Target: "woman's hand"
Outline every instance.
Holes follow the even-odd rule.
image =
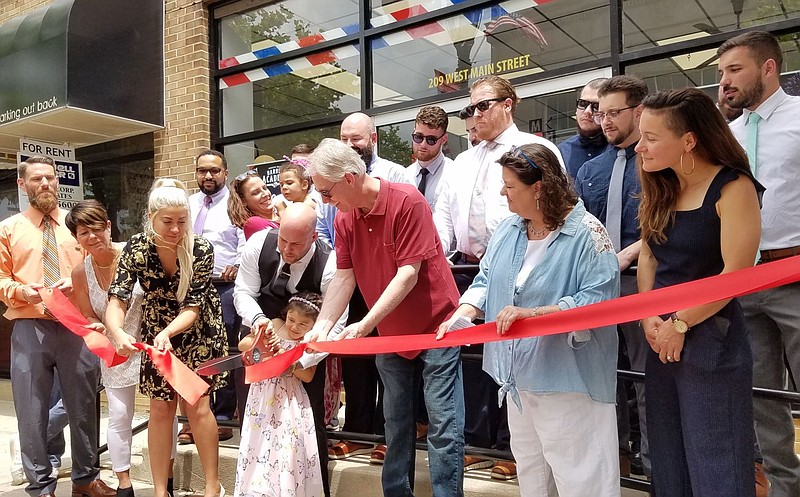
[[[659,359],[665,364],[671,362],[679,362],[685,339],[684,335],[677,332],[671,319],[669,319],[659,324],[656,334],[655,343],[658,348]]]
[[[655,342],[657,334],[658,328],[664,321],[658,316],[651,317],[641,320],[641,326],[645,335],[645,337],[654,352],[659,353],[659,349]]]
[[[523,319],[533,317],[535,316],[535,310],[531,309],[512,306],[506,306],[499,313],[496,320],[497,333],[500,335],[504,335],[515,321],[519,319]]]
[[[167,327],[163,329],[163,330],[156,335],[153,341],[153,346],[157,349],[163,351],[172,350],[172,345],[170,339],[170,333]]]
[[[84,328],[98,332],[104,334],[106,334],[106,329],[103,323],[99,322],[94,322],[84,326]]]
[[[127,357],[135,354],[139,352],[133,345],[134,341],[132,336],[119,330],[113,333],[112,339],[117,345],[117,353],[122,356]]]

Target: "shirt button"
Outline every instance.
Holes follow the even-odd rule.
[[[368,231],[371,232],[374,230],[372,228],[368,228]]]
[[[589,181],[588,186],[591,187],[592,185],[591,181],[590,183]]]

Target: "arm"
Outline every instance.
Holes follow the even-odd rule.
[[[654,286],[655,274],[658,263],[653,254],[647,242],[642,241],[638,260],[637,279],[638,292],[643,293],[652,290]],[[658,316],[653,316],[641,320],[640,324],[643,329],[646,338],[652,349],[657,353],[659,352],[654,343],[657,329],[664,321]]]
[[[255,233],[246,243],[242,253],[240,267],[236,277],[233,295],[236,311],[242,318],[243,324],[252,328],[259,317],[263,316],[262,311],[257,299],[260,294],[261,279],[258,262],[267,232],[263,231]]]
[[[311,366],[307,368],[303,369],[299,362],[296,362],[292,367],[292,374],[303,382],[307,383],[311,382],[315,374],[317,366],[315,365]]]
[[[315,341],[326,338],[348,305],[351,297],[356,286],[356,282],[353,268],[349,269],[338,269],[335,274],[328,287],[325,298],[319,315],[312,330],[305,335],[304,342]],[[340,335],[343,339],[344,334]]]
[[[624,248],[619,252],[617,253],[617,257],[620,271],[623,271],[629,267],[633,261],[637,260],[641,249],[642,242],[643,241],[639,240]]]
[[[0,298],[7,307],[12,308],[17,308],[40,303],[41,298],[37,290],[43,286],[39,283],[23,284],[15,279],[14,274],[14,260],[11,252],[10,227],[4,225],[0,230]]]
[[[455,237],[453,222],[451,214],[451,199],[453,186],[449,180],[449,176],[445,176],[441,180],[447,183],[443,187],[439,198],[436,203],[436,207],[433,216],[434,223],[443,248],[446,254],[450,254],[455,248],[453,241]]]
[[[750,179],[742,175],[724,186],[716,206],[721,225],[720,234],[721,252],[724,263],[722,274],[753,266],[756,256],[761,233],[760,210],[754,185]],[[676,332],[672,320],[668,319],[659,325],[655,341],[660,350],[661,362],[667,362],[667,355],[679,362],[685,336]],[[676,311],[678,318],[686,322],[690,327],[689,334],[692,326],[704,321],[718,312],[729,303],[731,298],[720,301]]]
[[[414,287],[417,282],[419,272],[422,262],[417,262],[398,267],[397,272],[382,293],[374,305],[362,320],[347,327],[343,335],[357,338],[365,336],[371,330],[377,326],[379,322],[395,309]]]
[[[332,247],[334,246],[333,225],[332,220],[335,216],[335,209],[332,205],[323,203],[319,206],[317,220],[316,229],[319,239]]]

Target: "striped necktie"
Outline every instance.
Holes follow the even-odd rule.
[[[56,241],[55,232],[52,221],[51,215],[45,215],[43,219],[44,229],[43,233],[42,252],[43,282],[45,287],[51,287],[61,278],[60,274],[58,254],[58,246]],[[55,320],[55,318],[43,304],[45,314]]]

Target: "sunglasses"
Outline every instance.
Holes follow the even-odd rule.
[[[432,135],[424,135],[421,133],[413,133],[411,136],[413,141],[417,144],[422,144],[423,140],[428,144],[426,145],[432,146],[436,144],[446,133],[441,135],[437,137]]]
[[[592,113],[598,112],[599,106],[599,102],[593,102],[588,100],[582,99],[577,99],[576,105],[578,110],[583,111],[590,106]]]
[[[250,169],[236,176],[235,179],[236,181],[241,182],[248,178],[248,177],[252,177],[259,176],[259,172],[258,171],[254,169]]]
[[[486,99],[473,104],[468,105],[465,109],[469,116],[473,116],[476,109],[482,112],[484,112],[488,110],[492,103],[505,101],[507,97],[500,97],[496,98]]]
[[[540,168],[528,157],[524,153],[521,148],[517,147],[512,147],[510,151],[511,157],[515,158],[519,158],[520,156],[526,160],[535,170]]]

